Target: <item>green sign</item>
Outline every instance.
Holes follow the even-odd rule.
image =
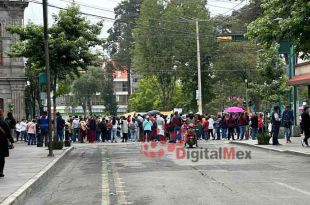
[[[42,84],[46,84],[47,82],[47,78],[46,73],[43,73],[39,74],[39,83]]]

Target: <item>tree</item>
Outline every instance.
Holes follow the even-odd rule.
[[[287,96],[290,90],[290,88],[287,84],[288,79],[286,75],[286,67],[283,61],[279,61],[277,54],[278,46],[274,45],[271,49],[263,49],[258,52],[258,59],[257,68],[259,75],[255,82],[251,83],[249,91],[252,95],[262,99],[263,104],[267,105],[272,104],[282,104],[286,102]]]
[[[139,79],[135,93],[130,97],[129,103],[132,109],[133,110],[137,112],[145,112],[151,110],[160,110],[161,108],[161,104],[159,90],[160,92],[158,81],[154,76],[150,76],[152,77],[147,77],[140,79]]]
[[[103,74],[101,88],[101,96],[103,100],[106,110],[110,115],[116,116],[117,114],[118,106],[114,92],[113,84],[114,76],[113,78],[114,71],[114,67],[112,62],[107,62],[107,64],[104,70],[103,69]]]
[[[185,98],[191,99],[192,105],[196,107],[195,92],[197,85],[197,73],[196,46],[195,22],[193,19],[202,19],[206,21],[210,20],[208,11],[206,9],[206,1],[200,0],[194,0],[190,1],[186,0],[176,1],[161,1],[145,0],[141,7],[141,11],[134,34],[135,45],[133,52],[133,56],[135,68],[142,76],[154,76],[158,79],[160,88],[160,99],[166,111],[172,108],[173,94],[175,91],[177,80],[180,80],[183,86],[182,87]],[[207,97],[208,91],[208,68],[209,64],[208,57],[212,51],[214,39],[211,23],[204,22],[200,24],[202,65],[204,89],[203,92]],[[191,15],[191,19],[187,18]]]
[[[302,52],[304,58],[309,58],[310,48],[310,41],[309,37],[310,33],[310,4],[308,0],[261,0],[261,6],[263,10],[263,15],[251,23],[248,27],[248,35],[251,39],[255,40],[269,48],[273,46],[274,42],[281,40],[285,40],[289,42],[295,46],[297,52]]]
[[[96,93],[101,91],[101,89],[100,84],[101,84],[100,80],[101,72],[102,72],[100,68],[96,68],[92,67],[84,74],[79,78],[75,80],[73,84],[72,89],[74,96],[82,107],[84,112],[84,116],[86,117],[86,109],[88,106],[89,114],[92,115],[92,97],[97,94]]]
[[[79,70],[82,69],[86,70],[88,66],[92,65],[97,59],[98,54],[93,52],[92,50],[95,46],[102,45],[102,41],[98,36],[100,33],[103,25],[101,21],[96,24],[90,23],[80,12],[79,7],[73,5],[59,12],[58,15],[53,15],[55,23],[49,28],[49,45],[50,59],[51,73],[53,81],[52,86],[54,95],[53,99],[54,103],[54,110],[56,107],[56,85],[58,80],[64,80],[68,75],[72,77],[75,75],[79,75]],[[11,26],[6,29],[12,34],[16,34],[20,37],[18,41],[11,46],[10,56],[15,57],[23,57],[27,58],[26,66],[26,70],[35,65],[39,69],[37,74],[43,72],[44,72],[45,60],[43,34],[43,26],[37,25],[31,23],[25,26]]]
[[[112,28],[108,29],[109,36],[105,45],[108,53],[112,59],[116,61],[119,66],[119,69],[124,69],[125,67],[128,71],[128,79],[131,79],[132,63],[131,54],[134,42],[133,41],[133,30],[136,25],[136,21],[139,16],[140,12],[140,7],[142,3],[142,0],[130,0],[128,1],[123,1],[114,9],[115,15],[115,21]],[[131,89],[130,80],[128,80],[129,98],[131,94]]]

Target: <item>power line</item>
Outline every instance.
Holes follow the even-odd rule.
[[[84,7],[91,8],[93,9],[107,12],[114,13],[114,11],[112,10],[107,9],[102,7],[94,6],[96,5],[86,4],[81,2],[68,0],[58,0],[60,1],[70,3],[76,4]]]
[[[229,10],[219,15],[223,15],[226,14],[231,11],[232,11],[239,6],[244,2],[244,0],[240,0],[242,1],[235,6]]]
[[[111,21],[115,21],[115,19],[108,17],[101,16],[93,14],[82,12],[78,12],[83,15],[90,16],[102,19]],[[62,10],[67,10],[69,9],[65,8],[51,4],[48,4],[48,7],[50,7]],[[41,4],[43,3],[38,1],[32,0],[30,0],[28,1],[36,4]]]

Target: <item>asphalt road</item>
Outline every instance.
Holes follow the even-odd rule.
[[[146,151],[164,149],[163,157],[150,158],[140,153],[140,144],[119,144],[76,145],[77,148],[70,153],[65,161],[65,165],[59,168],[57,175],[37,189],[34,193],[24,204],[28,205],[71,204],[92,204],[96,205],[110,204],[114,205],[123,204],[146,205],[150,204],[155,205],[225,205],[243,204],[272,205],[280,204],[285,205],[310,204],[310,158],[240,146],[234,146],[235,150],[251,152],[251,159],[220,160],[204,159],[194,163],[190,159],[176,159],[174,147],[158,146],[152,149],[150,145]],[[211,150],[217,150],[224,147],[228,148],[233,147],[225,142],[212,141],[200,144],[200,149],[190,149],[191,152],[207,148]]]

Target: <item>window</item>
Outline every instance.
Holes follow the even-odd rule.
[[[119,106],[120,105],[127,105],[128,97],[127,95],[119,95],[121,96],[117,96]]]

